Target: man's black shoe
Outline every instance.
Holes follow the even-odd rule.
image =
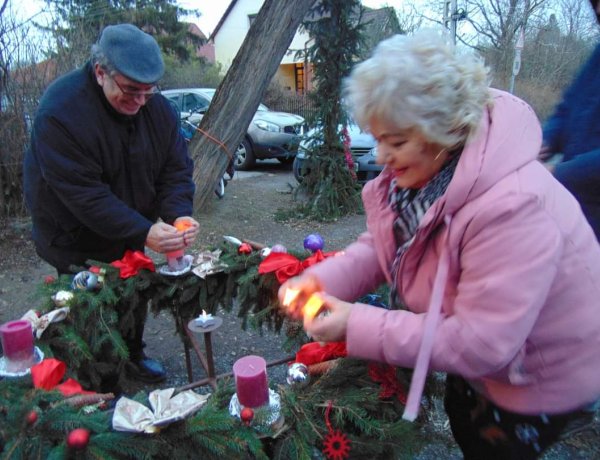
[[[145,357],[135,362],[130,361],[127,366],[127,374],[129,378],[147,383],[158,383],[164,381],[166,378],[166,372],[162,364],[157,361],[150,358]]]

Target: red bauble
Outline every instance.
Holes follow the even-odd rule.
[[[50,275],[46,275],[44,278],[44,283],[46,284],[50,284],[56,281],[56,278],[54,276]]]
[[[87,429],[81,428],[72,430],[67,437],[67,446],[72,449],[77,450],[82,450],[86,448],[89,442],[90,433]]]
[[[247,425],[250,425],[254,417],[254,413],[253,409],[248,407],[244,407],[240,413],[240,417],[243,423]]]
[[[32,410],[27,414],[26,419],[26,421],[29,426],[33,425],[37,422],[38,418],[38,414],[36,410]]]
[[[252,252],[252,248],[250,244],[246,243],[242,243],[239,247],[238,249],[238,253],[243,254],[249,254]]]

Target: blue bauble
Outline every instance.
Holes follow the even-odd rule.
[[[324,246],[324,240],[320,235],[315,233],[316,234],[311,234],[307,236],[304,240],[304,248],[314,253],[318,250],[322,250]]]

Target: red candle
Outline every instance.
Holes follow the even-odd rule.
[[[262,357],[251,355],[238,360],[234,363],[233,372],[235,377],[236,391],[239,403],[243,406],[253,408],[261,406],[269,402],[269,392],[266,368],[266,362]]]
[[[17,320],[5,323],[0,328],[1,341],[4,355],[9,361],[32,361],[34,350],[32,326],[30,322],[26,320]]]

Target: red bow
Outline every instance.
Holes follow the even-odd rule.
[[[314,364],[330,360],[335,358],[344,357],[347,355],[346,344],[345,342],[331,342],[323,344],[316,342],[309,342],[311,343],[304,344],[297,353],[295,358],[295,362],[303,363],[308,366]]]
[[[120,278],[125,279],[134,276],[142,269],[147,269],[154,272],[155,268],[153,261],[141,251],[135,251],[127,250],[123,258],[113,262],[110,264],[120,269]]]
[[[374,382],[381,384],[381,389],[379,395],[379,399],[388,399],[395,395],[401,403],[405,405],[407,401],[407,394],[406,389],[397,378],[395,368],[387,364],[375,363],[369,363],[368,370],[369,375]]]
[[[299,274],[305,269],[335,254],[335,252],[324,253],[320,250],[316,250],[314,254],[302,261],[292,255],[287,253],[271,252],[260,264],[258,270],[260,275],[275,271],[276,277],[281,285],[290,278]]]
[[[84,390],[76,380],[70,378],[61,384],[57,384],[62,380],[66,370],[66,365],[61,361],[51,358],[44,360],[40,363],[31,367],[31,373],[34,387],[46,390],[58,390],[65,396],[70,396],[76,394],[94,394],[94,392]]]

